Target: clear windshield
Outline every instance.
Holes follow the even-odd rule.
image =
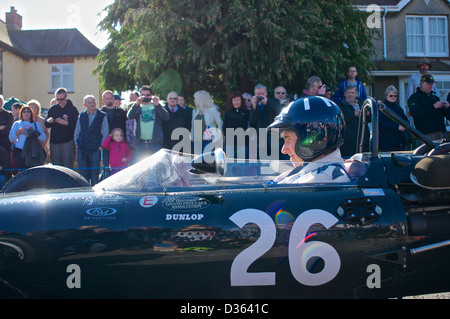
[[[292,164],[288,161],[280,161],[232,160],[228,159],[226,162],[226,173],[222,176],[214,173],[200,174],[191,173],[193,169],[192,162],[195,158],[189,154],[180,154],[169,150],[163,149],[144,160],[113,175],[95,186],[94,190],[111,191],[144,192],[154,190],[159,188],[176,187],[192,187],[210,185],[218,185],[222,186],[248,184],[263,184],[275,178],[280,174],[293,168]],[[208,160],[213,161],[213,159],[205,158]]]

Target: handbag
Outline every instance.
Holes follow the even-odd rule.
[[[28,167],[32,167],[41,165],[45,162],[47,155],[45,151],[42,147],[40,142],[38,139],[40,133],[37,129],[36,123],[34,123],[35,129],[33,132],[29,132],[22,151],[21,156],[24,160],[25,166]]]

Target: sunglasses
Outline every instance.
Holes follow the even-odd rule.
[[[286,94],[286,92],[275,92],[275,94]]]
[[[392,98],[393,97],[397,97],[397,95],[391,95],[393,94],[387,96]]]

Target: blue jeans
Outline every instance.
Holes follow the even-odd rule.
[[[147,143],[141,142],[136,144],[135,149],[132,160],[131,159],[131,164],[134,164],[138,162],[159,151],[162,147],[161,145],[152,143]]]
[[[77,154],[78,156],[78,166],[80,174],[93,186],[98,183],[100,171],[101,151],[99,150],[91,153],[78,150]]]

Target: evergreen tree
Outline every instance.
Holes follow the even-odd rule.
[[[199,89],[207,90],[216,97],[235,89],[252,92],[255,84],[262,83],[271,88],[279,84],[284,85],[291,92],[301,92],[307,78],[313,75],[321,77],[324,83],[333,86],[345,76],[345,71],[349,62],[357,66],[360,77],[369,82],[368,71],[372,66],[370,57],[373,51],[371,39],[373,31],[366,26],[366,20],[369,14],[354,9],[350,0],[318,0],[312,1],[294,0],[139,0],[125,1],[117,0],[104,10],[108,13],[99,26],[110,33],[110,42],[100,54],[100,64],[98,70],[105,87],[118,90],[132,89],[136,86],[150,83],[157,94],[163,97],[177,85],[189,96]]]

